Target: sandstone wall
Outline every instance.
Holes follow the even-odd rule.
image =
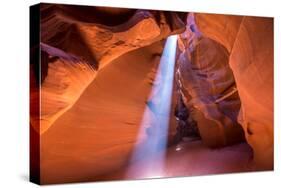
[[[216,41],[225,46],[229,53],[229,64],[233,72],[241,102],[241,108],[239,114],[239,121],[243,127],[247,141],[252,147],[254,151],[254,159],[257,169],[273,169],[273,19],[271,18],[232,16],[201,14],[196,14],[195,19],[198,26],[203,35]]]
[[[31,123],[35,130],[42,134],[55,122],[57,118],[70,109],[90,83],[93,81],[97,73],[116,58],[132,50],[146,46],[166,38],[167,36],[185,31],[184,30],[184,24],[177,14],[158,11],[117,9],[113,12],[112,9],[98,9],[94,7],[83,6],[57,5],[41,4],[41,41],[40,48],[44,56],[41,57],[41,63],[35,62],[41,66],[32,66],[31,71],[36,72],[31,74],[32,78],[37,81],[38,85],[31,85],[36,88],[31,88],[31,101],[34,106],[38,106],[38,97],[35,93],[40,84],[41,113],[41,117],[32,112],[31,117]],[[101,16],[110,14],[111,18]]]

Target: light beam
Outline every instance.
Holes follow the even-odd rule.
[[[160,61],[157,72],[151,92],[150,97],[141,122],[137,143],[134,149],[127,173],[127,177],[131,179],[134,178],[146,178],[161,177],[165,161],[165,157],[168,134],[168,128],[170,119],[170,115],[172,95],[174,74],[174,73],[177,39],[178,36],[174,35],[167,38],[163,52]]]

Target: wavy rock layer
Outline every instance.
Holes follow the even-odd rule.
[[[81,60],[74,56],[66,53],[58,49],[49,46],[45,44],[41,44],[42,54],[45,54],[47,61],[45,61],[43,55],[41,62],[43,64],[47,64],[48,68],[48,74],[42,82],[40,89],[40,95],[37,95],[31,91],[31,97],[33,105],[39,106],[40,102],[40,117],[36,115],[31,116],[31,123],[37,132],[42,133],[46,131],[60,115],[70,108],[71,108],[74,103],[80,96],[85,89],[91,82],[94,79],[97,72],[93,67],[86,62]],[[48,57],[56,57],[52,60]],[[40,96],[39,100],[36,96]]]
[[[230,53],[229,64],[233,72],[241,102],[241,109],[239,115],[239,120],[242,124],[247,141],[252,147],[254,151],[254,159],[258,169],[273,169],[273,19],[271,18],[222,16],[221,15],[196,14],[195,19],[203,35],[217,41],[226,47]]]
[[[180,39],[184,46],[183,50],[178,59],[177,75],[179,82],[180,90],[183,96],[186,105],[192,112],[192,116],[197,122],[200,134],[204,143],[211,147],[217,147],[229,145],[243,140],[243,131],[237,120],[238,113],[240,108],[240,99],[236,92],[223,100],[219,100],[236,87],[233,75],[228,63],[229,58],[229,53],[222,45],[211,39],[203,37],[193,21],[193,16],[191,13],[188,18],[187,30],[181,35]]]
[[[175,109],[176,93],[182,97],[186,106],[191,110],[191,117],[196,120],[204,144],[211,147],[221,147],[244,141],[244,136],[254,151],[254,160],[258,169],[273,169],[273,19],[265,18],[200,14],[190,14],[186,23],[182,22],[180,14],[158,11],[118,9],[96,7],[42,4],[41,9],[41,63],[31,64],[31,126],[40,134],[41,183],[55,183],[97,180],[118,175],[119,171],[125,171],[137,140],[142,118],[155,76],[159,59],[162,53],[163,41],[170,35],[181,33],[178,43],[178,58],[176,70],[177,86],[174,92],[172,109]],[[180,153],[177,147],[172,146],[167,154],[168,175],[187,175],[207,173],[233,172],[249,170],[248,161],[252,150],[245,144],[223,148],[220,153],[204,147],[199,140],[196,144],[187,144],[182,147],[184,155]],[[184,164],[186,155],[190,163],[182,168],[177,168],[179,158]],[[175,117],[171,113],[170,134],[175,130]],[[218,163],[208,160],[209,156],[222,159]],[[211,171],[205,172],[204,164],[209,165]],[[204,168],[193,166],[199,162]],[[215,169],[216,165],[228,167]],[[187,169],[194,169],[194,173]],[[39,66],[41,71],[37,72]]]
[[[151,80],[154,80],[154,73],[157,68],[159,58],[155,58],[155,54],[161,53],[162,49],[160,43],[131,52],[117,59],[101,71],[73,106],[56,121],[48,131],[41,136],[41,175],[43,183],[55,183],[99,180],[101,176],[113,173],[118,170],[124,168],[128,163],[136,142],[141,142],[138,137],[146,138],[145,131],[143,135],[138,135],[139,133],[142,118],[151,89]]]
[[[136,10],[134,14],[126,20],[122,22],[119,21],[117,25],[107,25],[108,19],[105,18],[101,20],[96,13],[96,7],[85,7],[81,6],[74,9],[70,6],[56,5],[48,5],[41,8],[42,15],[41,22],[41,40],[45,43],[84,58],[93,64],[97,67],[103,67],[114,59],[123,54],[134,49],[151,44],[156,41],[163,39],[172,34],[183,32],[184,28],[184,24],[175,13],[153,12],[145,10]],[[87,20],[86,20],[77,15],[84,15],[86,10],[91,14]],[[118,16],[112,17],[113,24],[114,20],[118,20]]]
[[[184,31],[184,24],[176,14],[172,13],[157,12],[142,10],[117,10],[112,12],[112,9],[96,9],[96,7],[60,5],[55,5],[41,4],[41,43],[40,47],[43,55],[40,66],[41,70],[40,74],[34,77],[41,86],[41,119],[33,113],[31,115],[31,124],[40,134],[44,133],[54,122],[57,118],[70,109],[90,83],[92,82],[99,71],[115,59],[124,54],[135,49],[143,47],[166,38],[167,36]],[[32,91],[37,92],[35,88],[31,90],[31,101],[34,101],[33,105],[36,106],[38,95],[32,94]],[[102,15],[111,14],[111,24]]]

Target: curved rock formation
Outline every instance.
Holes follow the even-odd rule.
[[[252,147],[254,151],[254,159],[257,169],[273,169],[273,18],[268,18],[233,16],[214,15],[204,14],[196,14],[195,19],[198,26],[203,35],[217,41],[226,47],[230,55],[229,60],[229,64],[233,72],[241,102],[241,109],[239,115],[239,120],[243,127],[247,141]]]
[[[136,142],[141,142],[138,136],[141,123],[148,98],[151,91],[151,79],[154,79],[154,73],[158,63],[155,59],[155,55],[162,52],[162,44],[159,42],[150,46],[138,49],[128,53],[118,58],[103,69],[100,72],[70,110],[61,115],[48,131],[41,135],[41,171],[43,183],[59,183],[63,181],[71,182],[95,180],[99,180],[101,176],[114,172],[125,167],[128,163]],[[147,137],[144,132],[143,138]]]
[[[71,6],[55,5],[50,5],[41,7],[42,16],[41,21],[41,38],[42,42],[84,58],[96,66],[102,68],[114,59],[123,54],[134,49],[151,44],[165,38],[170,35],[182,32],[184,31],[184,24],[175,13],[154,12],[146,10],[136,10],[135,13],[124,22],[116,25],[106,25],[102,19],[94,15],[95,7],[87,7],[88,13],[92,9],[91,19],[83,19],[76,15],[82,15],[82,11],[84,11],[85,7],[81,6],[73,11]],[[116,15],[112,22],[119,18]]]
[[[138,48],[152,44],[165,38],[170,35],[184,31],[184,24],[178,16],[174,13],[157,12],[144,10],[129,11],[123,10],[114,12],[115,16],[111,21],[114,25],[108,24],[108,20],[98,16],[104,9],[97,9],[94,7],[81,6],[75,7],[68,5],[55,5],[41,4],[41,49],[44,61],[41,64],[41,73],[34,78],[42,84],[41,89],[41,115],[40,124],[34,123],[39,121],[37,116],[31,115],[31,124],[40,134],[44,133],[53,123],[56,119],[72,107],[88,85],[92,82],[95,77],[97,72],[103,68],[108,64],[123,54]],[[37,95],[31,94],[31,101],[36,101]],[[112,13],[111,10],[106,9],[105,14]],[[87,12],[87,17],[82,15]]]
[[[211,147],[217,147],[232,144],[243,140],[244,135],[242,129],[238,123],[237,118],[240,107],[240,100],[238,95],[234,93],[222,101],[220,99],[234,88],[236,87],[233,75],[228,63],[229,52],[220,44],[213,40],[202,36],[200,32],[194,23],[192,14],[190,14],[188,20],[187,29],[181,38],[186,47],[179,57],[178,62],[178,69],[177,74],[181,92],[185,100],[186,105],[192,110],[193,117],[197,122],[201,137],[205,144]]]
[[[199,13],[201,14],[195,14],[195,23],[199,28],[199,29],[205,36],[210,38],[216,41],[224,46],[228,51],[229,52],[231,52],[234,43],[236,39],[236,38],[243,16],[222,15],[216,14],[203,14]]]
[[[132,161],[132,154],[140,142],[153,143],[147,138],[155,136],[152,122],[142,125],[145,110],[157,105],[151,105],[150,100],[155,95],[150,95],[153,86],[158,85],[161,79],[155,80],[165,40],[169,35],[178,34],[177,58],[170,117],[167,148],[159,152],[165,153],[163,177],[247,171],[252,170],[251,156],[253,147],[256,167],[261,170],[273,168],[273,26],[272,19],[266,18],[189,13],[187,19],[185,14],[161,11],[99,7],[41,4],[41,43],[35,49],[40,48],[41,62],[32,61],[30,71],[30,96],[31,104],[30,109],[31,132],[38,144],[32,152],[38,154],[36,163],[40,164],[40,168],[35,169],[40,177],[41,183],[54,183],[118,179],[127,179],[128,168],[135,165],[141,169],[151,159],[142,156]],[[190,132],[182,130],[178,144],[171,142],[177,129],[186,129],[189,122]],[[148,178],[159,174],[141,174]],[[172,109],[181,108],[178,112]],[[152,161],[157,159],[157,153]]]
[[[97,71],[88,63],[82,60],[75,56],[66,53],[56,48],[49,46],[45,44],[41,44],[41,53],[47,56],[47,60],[45,63],[43,56],[41,60],[41,64],[47,64],[48,68],[46,77],[41,81],[40,100],[33,102],[40,102],[41,106],[40,114],[41,114],[40,120],[39,120],[37,116],[31,119],[31,124],[41,126],[34,129],[41,133],[45,132],[55,120],[71,107],[80,96],[85,89],[91,82],[95,78]],[[41,122],[36,124],[34,121]],[[54,59],[49,58],[54,56]]]

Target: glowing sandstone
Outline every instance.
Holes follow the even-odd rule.
[[[243,127],[247,141],[252,147],[254,151],[254,159],[257,169],[273,169],[273,18],[267,18],[251,17],[214,15],[202,14],[196,14],[195,19],[200,31],[206,36],[220,43],[226,47],[230,53],[229,60],[229,64],[233,72],[241,102],[241,109],[238,118]]]
[[[177,75],[180,88],[186,106],[190,109],[192,118],[196,120],[202,140],[205,144],[211,147],[219,147],[228,145],[243,141],[244,133],[237,121],[237,117],[240,109],[240,99],[236,92],[220,102],[215,101],[228,94],[232,89],[236,87],[232,72],[228,64],[229,54],[225,48],[220,44],[213,40],[202,36],[194,22],[192,13],[190,14],[187,21],[187,29],[180,37],[185,47],[180,55],[178,59],[178,66]]]
[[[165,39],[172,34],[181,33],[177,51],[176,80],[179,88],[174,87],[173,94],[177,92],[183,95],[187,106],[194,106],[193,116],[198,124],[202,140],[195,142],[184,142],[177,146],[168,146],[166,158],[166,169],[163,176],[184,175],[199,175],[203,174],[247,171],[252,167],[249,163],[252,152],[250,147],[245,143],[230,146],[228,145],[243,141],[246,134],[247,142],[254,148],[254,159],[259,169],[272,169],[273,126],[272,91],[272,41],[272,23],[265,19],[217,15],[195,14],[195,22],[191,13],[187,22],[182,22],[178,14],[169,12],[88,7],[79,6],[43,5],[41,25],[42,29],[41,50],[42,59],[41,64],[41,80],[31,67],[31,100],[38,103],[38,81],[41,85],[41,120],[35,113],[31,115],[31,124],[40,134],[40,172],[42,183],[54,183],[125,178],[121,172],[126,172],[135,144],[146,139],[150,131],[139,132],[142,117],[148,101],[152,85],[155,80],[155,76]],[[176,116],[171,112],[168,137],[173,138],[176,126]],[[171,111],[175,108],[178,97],[173,95]],[[214,150],[205,146],[214,147],[227,146]],[[137,137],[139,133],[143,134],[142,140]],[[238,91],[228,96],[236,87]],[[147,164],[146,161],[140,161],[141,166]],[[147,174],[151,177],[158,174]]]
[[[43,5],[41,7],[41,41],[43,46],[41,50],[47,53],[46,63],[42,66],[41,81],[42,81],[41,94],[41,115],[40,124],[37,116],[31,116],[31,124],[41,135],[53,124],[55,120],[72,107],[88,85],[92,82],[98,72],[108,64],[123,54],[138,48],[149,45],[155,42],[163,39],[170,35],[184,31],[184,24],[175,13],[154,12],[143,10],[136,10],[124,20],[122,16],[115,15],[116,25],[107,24],[107,20],[103,20],[97,17],[90,17],[95,14],[90,14],[88,18],[80,17],[86,12],[96,11],[95,7],[82,7],[73,9],[73,6],[53,5]],[[66,56],[75,57],[75,62],[63,58]],[[37,95],[31,94],[31,101],[37,101],[32,97]],[[56,62],[50,62],[53,57]],[[121,11],[121,15],[128,11]],[[117,18],[122,17],[121,21]]]

